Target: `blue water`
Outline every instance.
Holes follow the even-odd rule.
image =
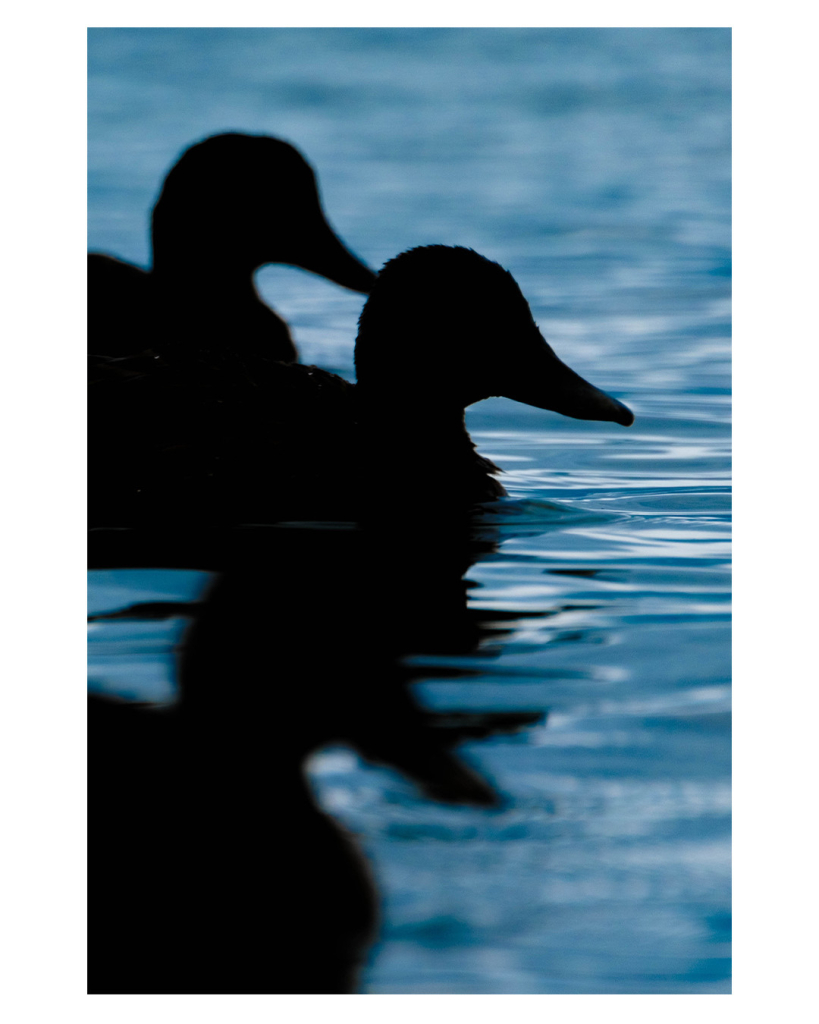
[[[634,427],[575,421],[498,399],[470,408],[467,423],[481,451],[500,464],[511,499],[493,521],[500,542],[468,570],[470,608],[523,614],[472,654],[416,654],[418,701],[438,710],[540,709],[545,718],[521,734],[466,744],[466,756],[495,780],[508,803],[494,812],[423,800],[407,780],[341,747],[315,753],[310,775],[323,806],[353,831],[372,862],[383,895],[384,925],[361,986],[366,993],[709,993],[729,991],[730,695],[729,626],[730,32],[722,29],[288,29],[93,29],[89,37],[89,247],[148,263],[147,216],[165,172],[184,146],[225,129],[271,133],[297,144],[316,168],[329,218],[351,248],[374,267],[414,244],[468,245],[512,270],[546,338],[569,365],[634,409]],[[258,273],[259,290],[290,324],[303,358],[353,379],[352,352],[361,298],[296,269],[276,267]],[[174,696],[173,645],[181,641],[184,620],[94,622],[91,627],[91,687],[158,701]],[[90,574],[93,611],[114,610],[137,601],[188,600],[206,590],[206,572],[110,570]]]

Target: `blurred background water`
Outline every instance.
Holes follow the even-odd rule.
[[[571,420],[498,399],[470,408],[467,424],[481,452],[501,464],[511,500],[493,520],[498,548],[469,568],[469,608],[507,616],[505,628],[472,654],[415,656],[417,700],[436,710],[540,709],[544,719],[519,735],[468,744],[465,755],[495,780],[507,803],[494,812],[425,801],[400,775],[369,765],[346,747],[322,750],[310,762],[311,781],[324,807],[356,833],[382,888],[384,924],[361,987],[367,993],[708,993],[729,991],[729,657],[730,31],[683,29],[94,29],[89,31],[89,247],[148,264],[148,214],[165,173],[185,146],[210,134],[231,130],[278,135],[297,145],[316,169],[329,219],[352,249],[374,267],[415,244],[469,245],[513,272],[545,337],[570,366],[635,410],[633,428]],[[296,269],[275,267],[258,273],[259,290],[289,323],[303,360],[353,378],[352,353],[362,298]],[[91,689],[162,701],[174,693],[173,655],[184,621],[95,623],[91,627]],[[90,574],[92,611],[114,610],[137,601],[187,600],[202,592],[210,578],[204,571],[110,569]],[[335,580],[333,596],[344,601],[344,582]]]

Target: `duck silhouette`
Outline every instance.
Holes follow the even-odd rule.
[[[226,338],[251,367],[261,360],[295,361],[298,356],[286,323],[260,299],[253,282],[253,272],[263,264],[285,263],[311,271],[352,290],[367,293],[376,275],[346,248],[324,218],[314,171],[295,147],[277,138],[231,133],[210,137],[186,150],[168,174],[152,215],[153,265],[148,271],[105,254],[88,254],[88,353],[117,358],[150,349],[154,353],[205,351],[225,345]]]
[[[272,362],[257,365],[253,375],[227,336],[222,349],[169,357],[144,354],[127,359],[95,361],[91,381],[90,505],[92,526],[110,526],[176,522],[223,525],[284,520],[346,520],[416,512],[434,502],[435,513],[462,512],[506,494],[498,478],[499,468],[477,453],[464,424],[466,407],[496,395],[571,417],[630,425],[634,416],[626,406],[586,381],[562,362],[543,337],[513,276],[501,267],[470,249],[435,245],[412,249],[389,261],[381,271],[361,315],[355,353],[356,385],[315,367]]]
[[[302,525],[229,531],[203,539],[197,550],[145,551],[140,531],[115,530],[118,563],[222,566],[201,603],[165,606],[165,616],[186,615],[192,620],[179,656],[179,700],[165,709],[92,698],[89,702],[89,992],[104,993],[351,993],[360,988],[360,973],[379,931],[381,898],[376,874],[351,834],[321,806],[309,787],[304,764],[310,753],[340,742],[413,782],[423,797],[455,805],[501,809],[507,798],[459,745],[517,731],[543,719],[544,711],[438,712],[417,701],[412,687],[425,670],[406,665],[404,655],[419,651],[474,652],[503,629],[503,611],[476,622],[482,611],[467,608],[464,573],[477,556],[494,548],[462,534],[396,538],[361,530],[311,529]],[[157,603],[133,607],[109,617],[158,618],[163,608]]]

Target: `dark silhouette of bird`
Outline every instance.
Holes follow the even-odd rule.
[[[209,138],[187,149],[167,175],[151,218],[153,265],[147,271],[108,255],[90,253],[88,259],[88,350],[91,355],[113,358],[133,355],[147,350],[160,356],[205,354],[228,344],[253,373],[257,364],[272,360],[295,361],[298,356],[286,323],[260,299],[254,285],[253,272],[266,263],[288,264],[311,271],[354,291],[368,293],[376,275],[344,246],[325,219],[313,170],[294,146],[273,137],[228,133]]]
[[[497,466],[477,453],[463,422],[467,406],[494,395],[577,418],[631,424],[634,416],[624,404],[593,386],[563,363],[544,339],[512,274],[470,249],[434,245],[409,250],[384,265],[361,315],[355,353],[356,385],[316,367],[270,362],[250,367],[227,334],[219,348],[93,362],[90,389],[90,509],[92,526],[176,523],[223,525],[283,520],[348,520],[386,515],[460,513],[504,495]]]

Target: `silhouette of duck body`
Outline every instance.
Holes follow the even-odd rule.
[[[103,254],[93,253],[88,256],[88,353],[111,357],[129,356],[149,349],[154,353],[193,353],[223,348],[228,342],[252,369],[259,362],[298,359],[287,324],[260,299],[253,282],[253,271],[267,263],[284,263],[310,270],[354,291],[368,292],[376,275],[345,248],[324,217],[313,171],[296,149],[278,138],[223,133],[188,148],[168,174],[152,215],[153,267],[148,271]]]
[[[496,475],[498,468],[477,453],[463,422],[466,406],[496,395],[573,417],[631,424],[634,415],[620,402],[594,387],[561,362],[542,336],[512,275],[468,248],[431,246],[412,249],[385,264],[361,315],[356,350],[357,385],[314,367],[268,363],[251,375],[239,355],[229,349],[182,358],[98,361],[92,384],[91,506],[93,525],[144,525],[178,518],[186,522],[227,524],[295,519],[354,519],[367,515],[410,513],[433,500],[435,512],[459,512],[506,494]]]

